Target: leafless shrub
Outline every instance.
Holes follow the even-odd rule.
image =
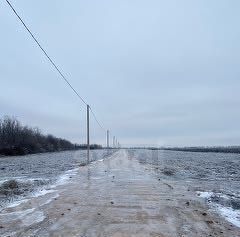
[[[19,121],[13,118],[6,116],[0,120],[0,154],[7,155],[22,155],[31,153],[44,152],[66,150],[75,148],[75,145],[65,139],[57,138],[51,135],[43,135],[38,128],[31,128],[26,126],[22,126]]]

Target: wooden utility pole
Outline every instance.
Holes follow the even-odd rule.
[[[90,144],[89,129],[89,108],[90,108],[88,104],[87,106],[87,162],[89,165],[90,159],[89,155],[90,157]]]
[[[109,150],[109,130],[107,130],[107,147]]]

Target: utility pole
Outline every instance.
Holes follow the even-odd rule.
[[[113,148],[115,148],[115,136],[113,136]]]
[[[107,149],[109,149],[109,130],[107,130]]]
[[[90,108],[88,104],[87,107],[87,161],[88,165],[90,161],[89,154],[90,156],[90,144],[89,129],[89,110]]]

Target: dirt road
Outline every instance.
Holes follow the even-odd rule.
[[[196,196],[195,192],[188,190],[186,184],[172,181],[165,181],[159,180],[149,172],[147,167],[129,156],[127,150],[120,150],[110,157],[104,160],[96,162],[84,167],[80,167],[76,175],[68,177],[69,181],[62,185],[58,186],[44,195],[36,197],[28,201],[17,206],[6,209],[0,214],[0,236],[49,236],[54,237],[64,236],[93,237],[97,236],[102,237],[131,237],[135,236],[142,237],[172,237],[187,236],[191,237],[220,236],[230,236],[235,237],[240,236],[239,232],[240,230],[208,210],[207,207],[201,199]]]

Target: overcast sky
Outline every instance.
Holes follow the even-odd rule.
[[[100,121],[124,144],[139,144],[180,146],[189,145],[240,145],[240,0],[114,0],[71,0],[43,0],[39,1],[23,0],[10,0],[16,9],[39,40],[73,85],[92,107]],[[65,84],[24,29],[8,6],[5,1],[0,1],[0,115],[14,115],[24,124],[38,127],[45,133],[49,133],[81,143],[85,142],[85,107]],[[92,119],[91,128],[91,142],[105,143],[105,134]]]

